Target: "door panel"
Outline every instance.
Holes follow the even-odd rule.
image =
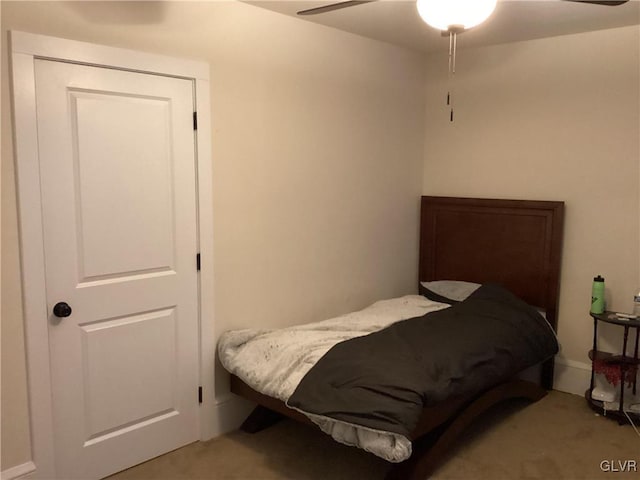
[[[100,478],[198,439],[198,290],[195,257],[197,250],[194,131],[192,126],[193,84],[188,80],[44,60],[36,60],[36,93],[48,311],[58,302],[66,301],[73,309],[67,318],[49,317],[56,469],[60,478]]]
[[[174,359],[176,354],[176,309],[165,309],[160,311],[80,325],[82,332],[82,359],[85,402],[87,406],[86,431],[87,438],[93,440],[97,437],[130,427],[142,419],[149,420],[171,412],[178,412],[177,397],[177,373]],[[148,345],[143,351],[139,345]]]
[[[77,188],[78,230],[80,273],[80,281],[109,275],[172,268],[174,264],[173,213],[171,153],[171,99],[84,91],[70,91],[72,136],[76,142],[74,154]],[[153,142],[139,142],[141,138],[153,139]],[[103,202],[104,198],[110,198],[108,205]],[[147,243],[150,238],[157,239],[151,244]],[[113,139],[114,131],[119,136]]]

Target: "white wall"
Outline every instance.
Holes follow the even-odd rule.
[[[211,66],[212,130],[214,173],[215,318],[215,332],[247,326],[278,326],[316,320],[362,307],[375,300],[417,291],[417,229],[423,153],[424,77],[423,59],[415,53],[274,13],[238,2],[135,3],[55,2],[2,2],[2,36],[12,29],[208,61]],[[12,134],[10,123],[7,50],[3,41],[2,45],[2,471],[30,460],[25,373]],[[226,376],[218,375],[219,394],[226,388]]]
[[[558,370],[563,375],[567,363],[581,379],[573,389],[584,392],[589,350],[592,344],[592,323],[588,314],[592,279],[597,273],[605,276],[609,309],[631,310],[633,294],[640,284],[639,254],[640,74],[640,26],[459,51],[454,82],[455,122],[450,124],[445,102],[447,87],[447,52],[430,56],[428,64],[423,194],[566,201],[566,215],[558,331],[562,347]],[[606,348],[620,348],[620,329],[606,329],[603,341]],[[459,46],[464,46],[464,35],[460,35]]]

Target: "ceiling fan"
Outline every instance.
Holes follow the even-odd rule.
[[[451,123],[454,119],[452,81],[456,67],[456,56],[457,34],[462,32],[483,22],[492,14],[496,6],[497,0],[416,0],[417,12],[424,22],[440,31],[449,37],[449,90],[446,97],[446,104],[450,110],[449,117]],[[320,14],[373,2],[377,0],[351,0],[349,1],[342,1],[299,11],[296,14],[303,16]],[[629,0],[564,0],[580,3],[587,3],[608,6],[617,6],[625,3]]]
[[[297,14],[302,16],[319,14],[360,5],[377,1],[378,0],[352,0],[348,1],[343,1],[321,6],[298,11]],[[628,0],[564,0],[566,1],[570,1],[578,3],[587,3],[608,6],[617,6],[628,2]]]
[[[462,32],[485,21],[493,12],[496,6],[497,0],[417,0],[417,10],[420,17],[429,25],[441,31],[445,35],[449,36],[449,90],[446,97],[446,104],[450,109],[449,119],[452,123],[454,119],[452,81],[455,72],[456,56],[457,34]],[[303,10],[296,12],[300,16],[315,15],[374,2],[375,0],[350,0],[337,2]],[[564,0],[580,3],[587,3],[608,6],[617,6],[625,3],[629,0]]]

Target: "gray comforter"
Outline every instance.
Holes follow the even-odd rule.
[[[498,285],[484,285],[465,300],[449,308],[399,322],[377,332],[339,343],[326,353],[306,374],[288,401],[288,405],[301,411],[371,428],[408,436],[416,426],[423,408],[455,396],[476,393],[495,385],[528,367],[548,359],[559,351],[556,339],[547,323],[536,310]]]

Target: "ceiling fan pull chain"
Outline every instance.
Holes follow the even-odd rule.
[[[449,59],[448,69],[449,77],[450,77],[453,70],[452,66],[453,64],[453,32],[449,30],[449,54],[448,61]]]
[[[448,76],[449,90],[447,94],[447,105],[450,106],[450,122],[453,122],[454,113],[453,112],[453,81],[455,73],[456,52],[457,46],[457,33],[453,30],[449,30],[449,63]]]
[[[453,56],[452,58],[453,52],[453,35],[451,31],[449,33],[449,40],[448,73],[448,88],[446,105],[450,106],[451,102],[451,86],[452,68]]]
[[[448,89],[447,94],[447,105],[451,105],[451,53],[453,46],[453,37],[451,36],[451,32],[449,32],[449,68],[447,71],[447,84]]]

